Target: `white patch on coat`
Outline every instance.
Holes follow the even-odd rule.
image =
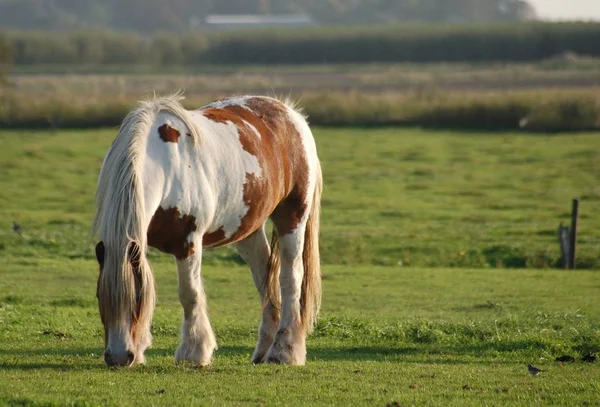
[[[260,133],[253,124],[249,123],[245,121],[244,121],[248,126],[254,133],[256,137],[260,140],[262,140],[262,137]]]
[[[251,97],[249,96],[238,96],[240,97],[235,97],[217,101],[212,102],[209,104],[202,107],[201,109],[212,108],[222,108],[228,106],[240,106],[244,108],[249,109],[246,105],[246,101]]]
[[[216,122],[207,119],[205,126],[210,134],[218,134],[220,143],[225,150],[226,157],[224,162],[230,164],[222,167],[220,172],[216,179],[221,180],[227,180],[228,185],[223,192],[226,192],[225,196],[221,196],[219,202],[228,202],[229,210],[226,212],[219,213],[221,208],[217,208],[216,218],[212,223],[212,229],[208,231],[214,231],[222,227],[225,234],[225,239],[231,237],[241,226],[242,220],[249,210],[243,199],[244,187],[246,183],[247,174],[252,174],[258,178],[262,178],[262,171],[257,158],[245,150],[241,142],[238,128],[233,122],[221,123]]]
[[[229,106],[238,106],[243,108],[253,113],[255,113],[251,108],[246,105],[247,101],[251,99],[257,99],[257,96],[250,96],[246,95],[218,101],[213,102],[203,107],[195,113],[200,113],[203,109],[214,108],[218,109]],[[252,130],[259,140],[263,139],[262,138],[261,134],[252,123],[250,123],[244,120],[244,123]],[[273,102],[280,103],[274,99],[273,98]]]
[[[146,148],[146,162],[144,166],[144,184],[153,186],[145,189],[147,213],[151,211],[147,220],[148,226],[151,217],[159,206],[165,209],[176,207],[182,216],[191,215],[196,218],[197,230],[202,233],[210,233],[222,228],[226,239],[230,237],[240,228],[242,220],[249,210],[244,201],[243,196],[246,174],[252,174],[259,179],[263,175],[258,159],[243,148],[237,126],[233,122],[220,123],[207,119],[200,111],[192,112],[192,118],[203,130],[204,139],[198,148],[187,135],[187,130],[183,124],[172,116],[159,115],[152,128]],[[163,142],[158,135],[158,128],[166,123],[180,132],[178,143]]]

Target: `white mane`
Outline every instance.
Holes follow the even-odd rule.
[[[146,231],[144,227],[150,215],[144,213],[145,204],[141,181],[140,157],[144,152],[148,134],[156,117],[159,112],[167,112],[181,120],[187,127],[194,141],[198,142],[201,137],[200,129],[193,122],[190,114],[179,102],[183,97],[179,94],[139,102],[139,107],[128,114],[122,122],[117,136],[105,157],[99,177],[96,198],[97,210],[92,228],[92,233],[98,232],[106,248],[103,270],[99,287],[99,294],[105,301],[104,309],[108,320],[114,322],[134,311],[138,300],[142,302],[139,323],[149,323],[155,300],[153,277],[148,263],[145,258],[147,243]],[[132,243],[136,245],[140,260],[140,275],[134,276],[129,257],[129,250]],[[136,296],[136,277],[138,278],[138,291]]]

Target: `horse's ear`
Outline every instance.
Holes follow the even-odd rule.
[[[132,242],[129,244],[128,251],[128,257],[131,264],[135,271],[139,269],[140,261],[140,251],[139,247],[136,242]]]
[[[100,241],[96,246],[95,251],[97,260],[100,266],[100,270],[102,270],[104,264],[105,248],[103,241]]]

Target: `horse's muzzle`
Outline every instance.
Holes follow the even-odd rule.
[[[118,357],[117,355],[113,355],[108,351],[104,351],[104,357],[105,363],[110,367],[128,367],[132,365],[136,356],[131,351],[127,351],[125,355],[122,355],[122,357]]]

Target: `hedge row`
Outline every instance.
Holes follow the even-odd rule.
[[[600,23],[515,23],[511,24],[469,25],[413,25],[375,28],[369,27],[356,29],[340,28],[326,28],[314,30],[272,32],[268,30],[243,36],[235,34],[212,41],[206,53],[207,60],[218,63],[246,63],[269,64],[318,63],[399,62],[459,62],[534,61],[548,58],[568,52],[592,56],[600,56]]]
[[[569,91],[540,90],[531,92],[497,93],[442,92],[424,97],[417,94],[368,95],[344,92],[309,94],[303,95],[301,103],[312,125],[333,126],[412,126],[488,130],[549,131],[576,131],[600,129],[600,110],[598,106],[598,94],[595,90]],[[123,98],[107,98],[105,102],[89,102],[84,95],[74,101],[72,96],[43,100],[29,98],[16,94],[6,94],[0,98],[0,128],[75,128],[117,126],[136,101]],[[185,101],[186,108],[196,109],[210,100],[189,99]]]
[[[68,65],[73,64],[114,65],[123,65],[152,64],[157,65],[200,64],[208,46],[206,37],[201,34],[192,33],[180,36],[176,36],[169,34],[158,34],[150,38],[144,38],[132,33],[92,32],[4,32],[11,50],[13,63],[17,65]]]
[[[481,62],[506,61],[530,61],[543,59],[568,52],[591,56],[600,56],[600,23],[550,23],[529,22],[512,24],[430,25],[400,25],[377,27],[314,27],[298,29],[273,29],[245,32],[217,33],[207,34],[199,32],[179,35],[160,32],[152,37],[144,37],[131,33],[91,32],[4,32],[12,49],[14,62],[20,65],[55,64],[152,64],[161,66],[211,64],[293,64],[384,62],[429,62],[452,61]]]

